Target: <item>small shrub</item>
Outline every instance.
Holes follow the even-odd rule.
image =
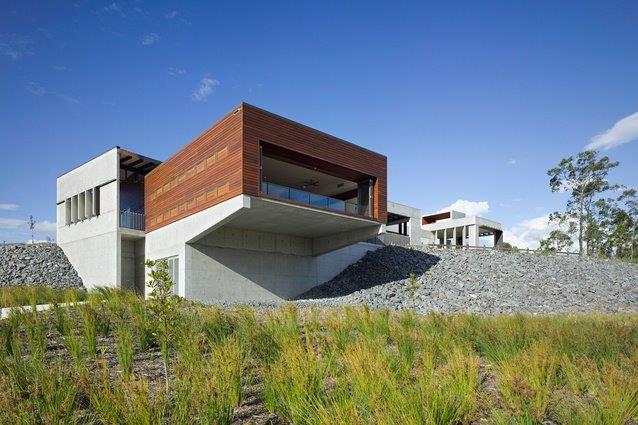
[[[149,297],[150,298],[149,309],[154,315],[157,325],[158,338],[163,361],[166,391],[168,392],[169,386],[168,364],[169,358],[169,342],[175,331],[178,319],[177,305],[179,298],[173,296],[173,287],[174,283],[171,278],[167,261],[165,260],[147,260],[145,264],[149,271],[148,276],[151,278],[147,284],[150,290]]]
[[[407,292],[408,298],[412,301],[416,300],[417,298],[417,292],[420,287],[420,284],[415,274],[414,273],[410,273],[408,278],[407,281]]]

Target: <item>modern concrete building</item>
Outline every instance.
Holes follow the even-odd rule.
[[[388,201],[387,212],[387,220],[385,233],[379,235],[378,240],[384,244],[404,246],[413,245],[418,245],[422,243],[421,214],[421,210],[417,208],[390,201]]]
[[[423,216],[421,220],[421,225],[423,232],[423,243],[431,244],[479,246],[479,237],[486,236],[493,236],[493,246],[497,247],[501,246],[503,239],[503,234],[500,223],[477,216],[467,216],[461,212],[452,210]]]
[[[144,259],[166,259],[177,284],[177,293],[185,298],[204,301],[291,298],[331,278],[379,244],[366,243],[384,233],[387,220],[386,177],[387,157],[252,106],[243,103],[163,163],[116,147],[58,178],[57,183],[57,240],[88,288],[100,285],[145,290]]]
[[[88,288],[100,285],[123,287],[136,285],[141,290],[144,286],[144,272],[143,268],[144,254],[144,176],[154,169],[161,162],[115,147],[57,178],[57,243],[63,250]]]

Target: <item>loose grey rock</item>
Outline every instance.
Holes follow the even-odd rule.
[[[345,305],[368,305],[374,308],[413,309],[418,312],[467,313],[489,315],[519,313],[532,314],[563,314],[585,312],[621,313],[638,312],[638,265],[603,260],[581,259],[576,256],[543,255],[536,253],[421,247],[408,248],[388,246],[369,253],[330,281],[312,289],[298,297],[296,303],[300,305],[336,306]],[[408,278],[412,272],[415,276],[418,288],[414,291],[409,290]]]
[[[59,288],[79,288],[83,287],[82,281],[62,250],[58,245],[51,243],[39,243],[35,244],[0,244],[0,287],[22,285],[41,285]]]

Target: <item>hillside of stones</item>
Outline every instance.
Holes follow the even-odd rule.
[[[366,304],[376,308],[404,309],[410,308],[422,313],[431,311],[448,313],[463,312],[487,315],[515,313],[538,314],[560,314],[584,312],[598,312],[611,313],[638,312],[638,265],[600,260],[580,259],[574,255],[562,256],[523,252],[517,253],[488,250],[471,250],[429,247],[407,248],[388,246],[369,253],[330,281],[312,289],[299,297],[298,304],[343,305],[357,305]]]
[[[35,244],[0,244],[0,287],[20,285],[42,285],[60,288],[78,288],[83,286],[82,281],[60,247],[52,243],[39,243]]]

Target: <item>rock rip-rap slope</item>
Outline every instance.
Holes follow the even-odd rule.
[[[303,294],[299,299],[322,299],[319,303],[329,305],[353,305],[366,304],[372,307],[385,307],[394,309],[413,308],[420,312],[435,311],[448,313],[465,312],[490,315],[508,313],[554,314],[580,312],[638,312],[638,265],[610,261],[581,259],[576,256],[554,256],[523,252],[515,253],[494,251],[441,248],[406,248],[389,246],[369,253],[330,281]],[[409,279],[410,274],[414,274],[415,279]]]

